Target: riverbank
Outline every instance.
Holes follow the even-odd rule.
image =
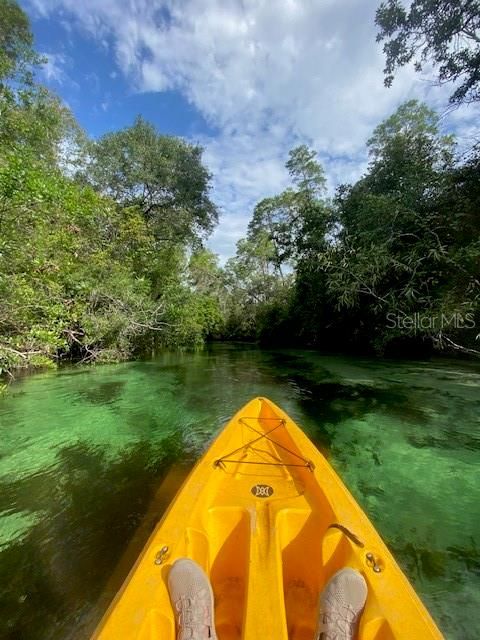
[[[385,356],[376,354],[370,349],[361,349],[345,351],[330,349],[319,349],[309,345],[293,344],[282,348],[287,350],[307,350],[322,356],[346,358],[369,358],[374,361],[395,363],[416,362],[420,358],[425,361],[439,364],[445,361],[458,361],[459,364],[463,363],[480,364],[480,357],[475,353],[448,350],[444,351],[434,351],[431,346],[419,349],[417,343],[412,344],[410,349],[404,345],[392,349]],[[64,371],[70,368],[100,366],[130,362],[140,362],[154,358],[161,358],[163,354],[170,354],[173,350],[165,349],[160,349],[154,354],[141,356],[132,359],[127,357],[114,360],[99,361],[67,360],[45,359],[32,363],[23,358],[18,365],[11,370],[5,371],[0,370],[0,393],[6,390],[11,382],[18,381],[32,375],[49,371]],[[230,346],[234,348],[281,349],[283,345],[272,344],[251,340],[217,340],[207,342],[194,348],[177,349],[179,354],[206,352],[215,347]]]

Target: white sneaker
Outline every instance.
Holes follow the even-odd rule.
[[[174,563],[169,573],[168,580],[168,587],[176,619],[177,632],[176,640],[217,640],[213,619],[214,603],[213,592],[208,577],[200,566],[192,560],[185,558],[181,558]]]
[[[329,581],[320,596],[319,603],[319,613],[315,640],[354,640],[360,616],[365,605],[368,591],[366,581],[360,573],[350,568],[345,568],[336,573]]]

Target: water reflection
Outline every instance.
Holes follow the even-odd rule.
[[[2,482],[0,488],[3,502],[6,495],[19,509],[27,509],[33,505],[44,515],[14,542],[4,546],[0,554],[0,574],[9,580],[3,580],[1,599],[4,614],[0,619],[0,638],[86,637],[81,631],[88,618],[84,616],[93,608],[125,546],[139,526],[158,484],[181,454],[180,442],[171,436],[157,444],[141,442],[124,451],[120,458],[110,461],[104,451],[84,443],[64,448],[58,453],[58,463],[55,470],[6,484]]]

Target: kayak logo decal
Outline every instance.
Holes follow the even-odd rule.
[[[267,498],[273,495],[274,491],[270,485],[262,484],[256,484],[251,488],[251,492],[255,497],[260,498]]]

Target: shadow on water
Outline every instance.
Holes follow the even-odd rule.
[[[473,573],[480,578],[480,553],[472,537],[471,545],[467,547],[449,547],[441,550],[418,546],[411,542],[401,545],[391,545],[392,550],[401,567],[418,588],[431,584],[442,584],[441,590],[434,594],[428,589],[424,590],[423,597],[425,605],[431,610],[435,610],[437,622],[443,630],[456,630],[447,638],[461,638],[467,640],[476,640],[478,636],[476,630],[475,619],[467,615],[458,614],[465,611],[470,605],[469,585]],[[448,591],[448,599],[458,605],[454,607],[438,607],[438,597],[446,600]]]
[[[410,433],[407,436],[408,441],[411,446],[417,448],[435,448],[442,449],[446,451],[450,451],[456,449],[463,450],[480,451],[480,435],[465,433],[457,430],[453,424],[451,428],[445,429],[438,433],[426,433],[424,432]]]
[[[444,550],[433,550],[429,548],[421,548],[410,543],[400,546],[393,547],[394,553],[410,576],[414,576],[416,580],[429,579],[446,576],[447,568],[451,578],[454,578],[458,586],[465,582],[466,572],[472,572],[480,576],[480,551],[472,537],[470,547],[448,547]],[[456,566],[452,570],[452,563]]]
[[[120,397],[127,381],[121,380],[114,380],[112,381],[104,382],[92,387],[86,387],[78,391],[80,399],[84,400],[93,404],[99,404],[103,405],[112,403]]]
[[[361,419],[373,412],[381,412],[405,422],[420,424],[428,423],[429,415],[422,407],[412,403],[411,395],[394,385],[375,386],[363,384],[359,382],[346,382],[341,379],[335,379],[330,369],[316,367],[311,363],[303,361],[301,357],[279,353],[271,354],[272,363],[281,372],[278,377],[286,380],[288,384],[296,390],[297,400],[304,414],[317,427],[312,435],[317,445],[323,450],[329,450],[335,433],[330,427],[334,425],[341,425],[350,419]]]
[[[58,639],[87,637],[101,612],[96,612],[95,606],[107,580],[143,518],[153,494],[173,463],[179,459],[181,448],[179,441],[172,437],[156,446],[144,441],[132,447],[118,460],[108,461],[105,452],[82,444],[64,449],[58,455],[58,465],[53,473],[40,474],[12,484],[0,484],[0,493],[22,509],[22,503],[32,504],[32,491],[35,505],[40,509],[52,510],[49,516],[43,518],[19,541],[0,551],[0,575],[9,577],[0,586],[0,637],[6,640],[51,638]],[[141,549],[152,528],[138,542]]]

